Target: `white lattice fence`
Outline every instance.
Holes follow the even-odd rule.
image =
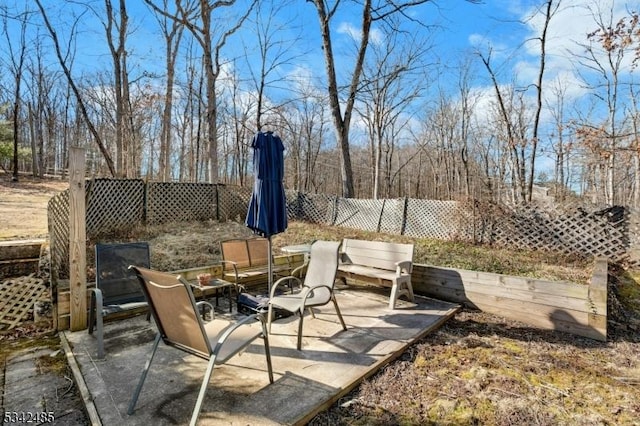
[[[458,237],[461,231],[460,224],[460,219],[466,216],[460,208],[458,203],[453,201],[423,200],[419,199],[407,199],[405,235],[421,238],[432,238],[448,240]]]
[[[339,198],[331,195],[299,193],[295,191],[286,191],[288,214],[290,219],[329,224],[370,231],[405,235],[418,238],[459,239],[489,242],[511,247],[557,251],[566,253],[608,257],[614,261],[629,260],[635,264],[640,264],[640,213],[619,207],[589,211],[584,207],[557,209],[532,207],[515,210],[502,206],[482,206],[476,203],[411,199],[373,200]],[[150,183],[145,185],[141,180],[98,179],[87,184],[87,235],[90,239],[98,233],[136,225],[144,222],[153,223],[214,219],[244,221],[253,188],[222,185],[175,183]],[[49,201],[49,225],[52,265],[63,278],[68,272],[69,196],[67,190]]]
[[[364,230],[369,231],[377,231],[380,218],[382,213],[383,201],[379,200],[353,199],[339,198],[337,204],[337,212],[334,223],[337,226]]]
[[[296,191],[287,191],[287,203],[289,218],[315,223],[329,224],[333,223],[334,213],[334,209],[336,202],[336,196],[321,194],[313,194],[303,193]]]
[[[49,200],[47,210],[48,226],[50,245],[50,253],[52,270],[51,273],[58,275],[61,271],[69,271],[69,214],[69,191],[65,190]],[[63,276],[67,273],[63,272]]]
[[[576,210],[557,215],[552,212],[545,212],[532,208],[521,208],[506,217],[495,230],[495,242],[502,245],[527,249],[554,251],[570,254],[575,254],[591,256],[604,256],[614,260],[621,260],[626,258],[629,245],[627,222],[624,218],[618,218],[614,220],[603,211],[589,212],[582,210]]]

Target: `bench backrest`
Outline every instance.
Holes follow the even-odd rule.
[[[221,251],[223,260],[235,262],[238,268],[246,268],[264,266],[268,264],[269,255],[268,242],[267,238],[251,238],[249,239],[232,239],[221,242]],[[223,268],[227,270],[233,269],[232,265],[225,263]]]
[[[343,259],[348,263],[396,271],[396,262],[408,261],[412,263],[414,247],[413,244],[407,244],[386,242],[357,240],[353,239],[344,239],[342,243],[341,250],[343,254]]]
[[[142,302],[146,300],[145,296],[138,281],[135,271],[129,269],[130,265],[150,268],[150,250],[147,242],[133,242],[129,243],[97,243],[95,247],[96,273],[96,287],[102,291],[104,306],[136,302]]]

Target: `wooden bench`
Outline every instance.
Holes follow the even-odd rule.
[[[413,245],[387,242],[369,241],[350,239],[344,239],[341,248],[341,261],[338,267],[337,277],[341,279],[346,283],[347,278],[379,285],[392,287],[389,304],[389,309],[395,309],[397,299],[402,296],[406,296],[411,302],[415,301],[411,281],[411,275],[413,263]]]
[[[268,282],[268,264],[270,255],[268,241],[266,238],[252,238],[248,239],[234,239],[221,241],[222,267],[223,265],[222,279],[235,283],[238,293],[249,285],[253,285],[264,284]],[[272,258],[272,273],[279,275],[289,275],[292,268],[287,257],[280,257],[276,259]]]

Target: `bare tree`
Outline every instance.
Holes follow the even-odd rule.
[[[156,14],[158,23],[162,31],[165,41],[166,83],[165,95],[162,116],[159,157],[159,168],[158,172],[160,177],[163,181],[169,181],[171,177],[171,171],[170,162],[172,146],[172,125],[173,97],[175,78],[175,70],[179,47],[181,42],[184,26],[177,21],[169,18],[162,14]],[[169,10],[169,0],[163,0],[163,4],[162,9]]]
[[[177,21],[190,31],[203,50],[204,68],[206,79],[207,113],[207,128],[209,152],[209,183],[218,183],[218,148],[217,119],[218,115],[217,104],[216,84],[220,69],[220,54],[227,41],[242,25],[249,15],[257,0],[254,0],[250,7],[239,16],[231,26],[225,25],[226,31],[221,31],[216,42],[213,38],[214,32],[217,28],[214,24],[214,11],[232,6],[237,2],[233,0],[222,0],[211,3],[207,0],[186,0],[183,4],[182,0],[175,0],[176,12],[172,13],[158,6],[151,0],[145,0],[155,11]],[[218,23],[229,22],[229,16],[218,16]]]
[[[604,173],[604,202],[610,206],[617,202],[615,169],[618,150],[624,138],[624,126],[619,116],[622,109],[621,105],[620,90],[623,83],[621,79],[625,64],[625,57],[631,48],[631,38],[623,37],[616,43],[615,31],[624,29],[613,23],[613,3],[608,10],[603,10],[598,7],[588,7],[597,28],[588,37],[588,42],[580,45],[584,50],[583,54],[577,56],[578,61],[582,68],[580,74],[593,95],[607,106],[607,116],[604,123],[600,126],[583,123],[582,128],[583,142],[590,144],[594,143],[598,145],[592,147],[598,150],[604,159],[601,167]],[[595,76],[595,81],[590,77]]]
[[[116,170],[112,159],[109,152],[105,146],[100,135],[90,119],[87,109],[82,97],[79,89],[72,75],[69,56],[69,53],[63,54],[57,34],[51,23],[43,6],[41,0],[35,0],[47,29],[52,39],[56,56],[60,65],[75,96],[78,104],[78,108],[105,161],[110,172],[113,177],[117,176]],[[70,26],[70,33],[69,42],[70,44],[75,36],[75,29],[78,22],[83,16],[79,16]]]
[[[250,20],[253,25],[252,38],[244,43],[245,49],[245,57],[256,98],[255,115],[255,130],[261,131],[265,124],[263,116],[270,111],[278,109],[279,105],[267,105],[266,93],[269,88],[276,86],[287,87],[288,85],[284,78],[279,71],[285,66],[292,63],[296,58],[302,55],[293,48],[302,38],[299,34],[295,35],[288,39],[281,38],[283,33],[293,33],[298,30],[296,22],[297,17],[289,15],[285,22],[277,17],[284,16],[284,12],[292,6],[293,2],[289,0],[282,2],[274,3],[268,2],[258,3]],[[248,47],[253,45],[257,49],[258,61],[254,61],[252,47]]]
[[[3,23],[4,31],[10,58],[11,71],[15,84],[12,111],[13,143],[13,167],[12,180],[17,182],[19,178],[18,168],[19,164],[18,159],[19,146],[21,142],[20,122],[20,118],[22,103],[22,90],[21,86],[23,78],[24,66],[27,50],[26,36],[27,20],[30,13],[26,10],[19,13],[13,18],[20,22],[19,40],[16,47],[10,36],[10,32],[7,29],[7,25],[8,15],[3,15]]]
[[[326,104],[326,96],[309,82],[304,79],[294,87],[297,94],[296,99],[279,108],[279,119],[278,124],[283,130],[283,140],[287,147],[287,159],[293,170],[290,174],[292,178],[291,186],[299,191],[310,192],[319,192],[329,178],[329,174],[324,170],[320,173],[319,161],[322,149],[325,148],[325,140],[329,121]]]
[[[544,74],[546,70],[546,61],[547,35],[549,25],[553,16],[559,9],[561,2],[560,0],[546,0],[542,7],[543,11],[544,22],[538,39],[540,43],[540,49],[539,66],[537,78],[535,85],[536,97],[536,103],[532,133],[531,144],[531,152],[529,168],[528,191],[528,201],[531,202],[533,191],[536,158],[538,149],[540,121],[540,117],[543,109],[543,88]]]
[[[517,199],[522,202],[527,201],[526,190],[526,176],[524,148],[525,141],[520,137],[521,133],[518,129],[517,123],[514,122],[512,117],[517,106],[517,101],[514,96],[513,86],[509,87],[510,91],[505,95],[498,81],[498,77],[491,63],[491,57],[492,53],[491,49],[486,55],[478,53],[484,65],[490,76],[496,96],[498,111],[504,131],[504,137],[509,150],[510,156],[513,166],[512,174],[515,187],[514,190],[517,195]]]
[[[370,144],[373,188],[372,197],[378,200],[382,176],[385,180],[383,197],[389,196],[392,183],[392,161],[399,134],[408,123],[412,114],[408,109],[425,88],[425,84],[415,85],[410,83],[414,78],[424,82],[424,56],[431,46],[427,41],[410,35],[403,37],[396,30],[384,33],[384,42],[378,45],[374,45],[371,51],[372,60],[365,64],[361,86],[361,102],[355,104],[355,108],[368,127]],[[384,164],[385,174],[381,170]]]

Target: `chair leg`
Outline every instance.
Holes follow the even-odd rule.
[[[104,329],[103,323],[103,319],[102,308],[97,313],[97,317],[96,321],[97,325],[96,329],[97,333],[98,348],[97,355],[98,359],[102,359],[105,357],[104,348],[103,328]]]
[[[150,357],[146,363],[141,376],[138,384],[135,390],[129,405],[127,413],[130,415],[133,414],[138,398],[150,367],[158,346],[161,339],[160,333],[158,333],[154,342]]]
[[[348,330],[347,329],[347,328],[344,321],[337,303],[337,301],[334,294],[332,294],[331,298],[333,302],[337,315],[340,321],[344,331]]]
[[[270,333],[271,331],[272,316],[273,312],[273,308],[271,303],[268,304],[267,321],[267,332]]]
[[[271,359],[270,348],[267,330],[266,329],[264,321],[261,321],[263,330],[263,337],[265,349],[265,353],[267,364],[268,372],[270,383],[273,383],[274,379],[273,378],[273,372]]]
[[[190,426],[195,426],[201,410],[201,408],[208,385],[213,372],[213,370],[215,363],[215,356],[212,356],[209,361],[200,389],[190,422]]]
[[[398,288],[398,284],[395,280],[392,285],[392,287],[389,302],[389,309],[394,311],[396,303],[399,295]]]
[[[96,318],[96,296],[94,292],[92,290],[91,294],[89,310],[88,327],[88,333],[92,335],[95,324]]]
[[[105,356],[104,350],[103,325],[103,299],[101,291],[92,292],[92,301],[95,296],[95,317],[97,340],[97,358],[102,360]],[[93,329],[93,321],[91,321],[89,333],[92,333]]]
[[[299,317],[300,315],[299,322],[298,331],[297,346],[297,350],[301,350],[302,333],[303,327],[304,310],[302,309],[298,311]]]

